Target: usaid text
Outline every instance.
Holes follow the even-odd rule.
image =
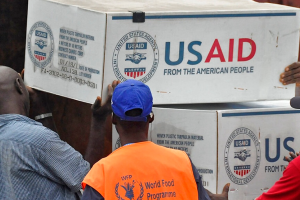
[[[269,138],[266,138],[265,141],[265,157],[268,162],[275,162],[279,160],[280,158],[280,154],[282,146],[283,146],[283,148],[289,152],[291,152],[295,153],[294,149],[291,147],[290,147],[288,143],[290,142],[294,142],[294,137],[288,137],[286,138],[276,138],[276,140],[272,139],[271,142]],[[276,147],[276,153],[270,153],[270,146]],[[273,147],[272,149],[274,149]]]
[[[173,43],[169,42],[166,42],[165,47],[165,60],[166,64],[173,66],[179,65],[183,62],[186,49],[190,54],[195,55],[196,59],[192,60],[188,60],[186,64],[191,65],[196,65],[200,63],[204,60],[205,63],[210,63],[214,59],[218,60],[222,63],[227,62],[243,62],[251,60],[255,56],[256,50],[256,43],[252,39],[248,38],[240,38],[238,39],[229,39],[229,45],[225,47],[224,45],[221,47],[219,40],[215,39],[208,53],[203,54],[195,49],[198,45],[199,46],[203,45],[201,41],[193,41],[186,45],[185,42],[179,42],[179,50],[174,49],[170,50]],[[179,56],[177,57],[179,58],[171,60],[170,55],[171,53]],[[244,53],[244,46],[250,47],[250,52]],[[235,61],[234,55],[237,51],[237,57]],[[235,49],[235,43],[237,43],[237,49]],[[229,52],[226,54],[223,52]]]
[[[288,137],[284,138],[280,138],[272,139],[266,138],[265,141],[265,157],[268,162],[271,163],[277,162],[279,159],[283,159],[284,161],[284,156],[288,156],[288,152],[292,152],[295,153],[294,149],[290,146],[293,141],[294,143],[294,137]],[[285,168],[284,169],[285,165],[272,165],[268,166],[264,166],[265,169],[264,169],[266,173],[282,172]],[[281,154],[281,148],[285,148],[283,149],[288,151],[284,151],[286,155],[282,155],[282,158],[280,158]],[[276,152],[270,152],[270,149],[274,149],[275,146],[275,148]],[[288,164],[287,162],[286,165]]]

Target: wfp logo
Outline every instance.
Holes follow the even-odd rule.
[[[128,79],[133,78],[145,83],[151,79],[155,73],[158,66],[159,58],[159,54],[157,45],[155,39],[149,34],[143,31],[136,30],[138,31],[132,31],[126,34],[120,39],[115,48],[113,54],[112,61],[112,65],[114,73],[117,79],[123,82]]]
[[[225,170],[228,176],[232,182],[239,185],[243,185],[249,183],[255,176],[259,168],[261,157],[260,146],[260,142],[256,136],[251,130],[247,128],[242,127],[233,131],[226,142],[224,154],[224,162]],[[256,159],[246,159],[254,155]],[[231,152],[230,149],[234,149]]]
[[[132,179],[132,175],[121,176],[122,181],[117,183],[115,187],[115,194],[118,200],[124,200],[123,196],[131,200],[142,200],[142,199],[144,195],[144,189],[141,181],[139,184],[138,182]]]
[[[137,53],[133,53],[135,54],[126,54],[126,58],[125,61],[131,61],[132,63],[139,64],[142,60],[146,60],[145,54]]]
[[[33,25],[30,30],[28,34],[27,43],[27,49],[30,59],[35,64],[33,65],[38,67],[43,68],[50,64],[52,61],[54,50],[54,40],[52,32],[49,26],[44,22],[39,21],[34,24]]]
[[[132,199],[134,198],[134,194],[133,190],[135,182],[133,180],[132,184],[128,183],[124,183],[124,187],[122,184],[121,187],[126,191],[125,196],[126,197],[131,200]]]

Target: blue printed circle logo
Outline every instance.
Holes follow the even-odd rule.
[[[155,40],[152,36],[145,32],[136,30],[138,31],[133,31],[126,34],[120,39],[115,48],[113,53],[112,62],[113,70],[117,79],[123,82],[128,79],[135,79],[145,83],[150,80],[155,73],[157,69],[159,61],[159,53],[157,45]]]
[[[139,182],[133,179],[132,176],[132,175],[121,176],[122,181],[117,183],[115,187],[115,194],[118,200],[125,200],[125,198],[127,198],[131,200],[142,200],[144,195],[144,188],[142,182]]]
[[[54,50],[54,43],[53,34],[50,28],[46,23],[39,21],[34,24],[31,28],[28,34],[27,46],[29,55],[31,60],[34,64],[36,66],[42,68],[46,67],[52,61]]]
[[[256,136],[251,130],[247,128],[242,127],[233,131],[226,142],[224,154],[224,164],[226,172],[228,176],[232,182],[239,185],[243,185],[249,183],[255,176],[259,168],[261,157],[260,142]]]

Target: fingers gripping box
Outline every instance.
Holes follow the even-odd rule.
[[[297,136],[300,129],[299,121],[300,119],[300,111],[290,108],[289,101],[267,101],[269,102],[214,104],[170,106],[158,107],[153,108],[155,119],[149,129],[149,140],[160,145],[175,149],[185,151],[190,157],[202,178],[202,183],[205,188],[214,193],[221,193],[224,185],[230,182],[229,200],[253,200],[261,194],[269,189],[282,175],[284,168],[288,163],[283,160],[284,156],[288,156],[290,152],[298,152],[300,145],[300,140]],[[113,149],[117,148],[120,144],[118,140],[118,134],[113,129]]]
[[[116,79],[123,81],[127,79],[137,79],[149,85],[154,97],[154,104],[198,103],[213,102],[233,102],[261,100],[288,99],[294,95],[294,86],[283,86],[279,81],[279,75],[286,66],[297,60],[299,39],[299,9],[274,4],[258,3],[248,0],[201,0],[197,1],[191,0],[136,1],[106,0],[97,1],[67,0],[30,0],[28,10],[27,37],[25,67],[25,80],[28,85],[35,88],[85,102],[92,103],[97,95],[106,96],[106,86]]]

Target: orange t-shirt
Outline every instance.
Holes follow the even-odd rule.
[[[149,141],[146,141],[124,146],[116,150],[107,157],[102,159],[95,164],[85,178],[82,183],[83,188],[85,188],[86,184],[90,186],[100,193],[105,199],[126,199],[144,199],[150,200],[154,199],[157,200],[165,198],[168,199],[190,199],[188,200],[198,199],[198,194],[196,182],[193,173],[191,163],[185,152],[167,148],[157,145]]]

